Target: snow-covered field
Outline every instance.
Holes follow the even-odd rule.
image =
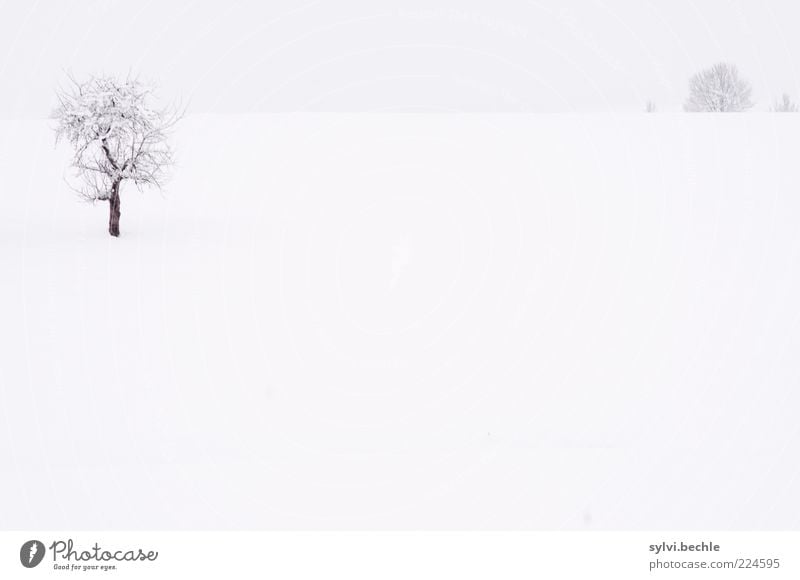
[[[122,188],[122,238],[106,235],[107,204],[81,205],[62,181],[69,151],[55,147],[48,122],[1,122],[0,129],[0,520],[3,528],[605,528],[799,528],[800,520],[800,326],[800,115],[446,115],[310,114],[187,118],[176,137],[179,165],[164,194]]]

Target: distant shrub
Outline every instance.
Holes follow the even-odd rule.
[[[689,95],[684,105],[684,110],[688,112],[741,112],[752,108],[753,104],[751,98],[752,88],[750,83],[740,77],[736,66],[725,63],[719,63],[694,75],[689,82]]]
[[[794,102],[788,94],[784,93],[781,99],[775,101],[770,110],[773,112],[798,112],[798,105]]]

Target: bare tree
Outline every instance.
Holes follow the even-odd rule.
[[[771,109],[772,112],[798,112],[798,105],[792,101],[791,97],[788,94],[784,93],[781,100],[776,100],[772,106]]]
[[[698,73],[691,78],[689,84],[689,96],[684,105],[684,110],[688,112],[739,112],[749,110],[753,105],[751,98],[752,88],[750,83],[740,77],[736,66],[725,63],[719,63]]]
[[[653,113],[657,112],[657,108],[655,103],[651,100],[647,100],[645,107],[645,112],[649,113]]]
[[[173,153],[167,142],[169,131],[182,115],[177,109],[153,109],[149,103],[154,89],[131,77],[121,83],[110,77],[98,76],[81,83],[71,79],[71,87],[57,92],[60,104],[52,115],[58,122],[56,129],[57,140],[65,139],[75,148],[72,164],[77,184],[71,186],[83,199],[93,203],[100,200],[109,202],[109,235],[119,237],[120,203],[120,187],[125,180],[132,181],[139,190],[148,187],[161,187],[173,162]]]

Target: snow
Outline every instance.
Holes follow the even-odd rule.
[[[121,238],[107,236],[107,204],[80,204],[62,179],[70,158],[67,147],[55,148],[49,122],[0,123],[0,519],[6,529],[379,528],[795,529],[800,519],[796,458],[800,452],[798,297],[800,293],[800,116],[753,114],[529,115],[294,114],[188,117],[176,134],[177,167],[162,196],[123,185]]]

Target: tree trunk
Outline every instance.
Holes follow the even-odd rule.
[[[112,186],[111,196],[109,198],[109,208],[110,212],[109,223],[109,233],[111,236],[118,237],[120,233],[119,226],[119,222],[121,213],[120,208],[120,202],[119,189],[120,183],[119,181],[115,181]]]

